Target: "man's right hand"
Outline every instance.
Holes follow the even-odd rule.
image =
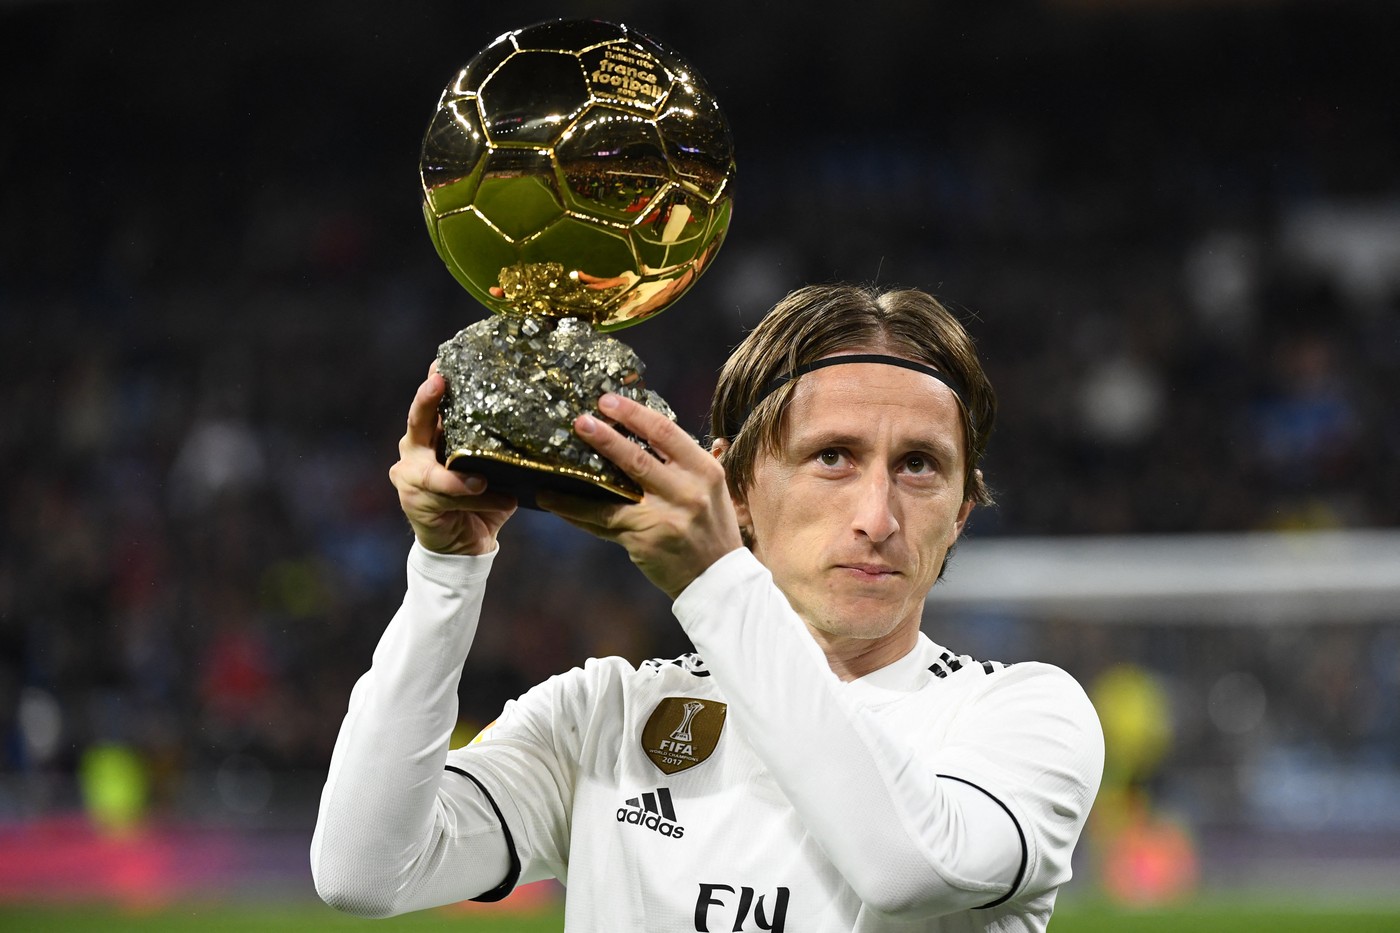
[[[406,432],[399,443],[400,460],[389,470],[389,476],[399,495],[401,507],[421,545],[428,550],[447,554],[481,555],[495,550],[498,530],[516,509],[516,501],[512,496],[486,491],[486,480],[479,475],[454,472],[438,462],[437,449],[441,428],[438,406],[447,385],[433,365],[426,380],[419,388],[409,410]]]

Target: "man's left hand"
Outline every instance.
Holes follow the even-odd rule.
[[[641,502],[613,504],[542,492],[538,500],[540,506],[598,537],[621,544],[638,567],[659,588],[674,600],[691,582],[720,557],[742,546],[738,523],[722,466],[679,426],[665,416],[627,398],[607,393],[599,401],[599,411],[647,441],[651,452],[632,441],[598,417],[584,414],[573,423],[578,435],[632,478],[643,490]]]

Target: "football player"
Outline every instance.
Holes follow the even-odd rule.
[[[478,477],[448,471],[435,456],[442,379],[433,372],[418,389],[391,476],[416,539],[408,559],[408,593],[352,695],[325,787],[312,853],[317,888],[328,903],[357,914],[382,916],[468,898],[499,899],[521,882],[553,877],[567,884],[566,925],[569,930],[1044,930],[1101,777],[1104,744],[1096,714],[1076,680],[1050,664],[974,660],[921,632],[922,609],[974,507],[990,501],[979,467],[995,417],[996,400],[966,330],[939,302],[923,292],[837,285],[801,289],[781,301],[736,348],[718,379],[707,450],[661,414],[611,394],[574,422],[575,432],[641,486],[639,503],[611,504],[540,493],[540,506],[625,549],[642,573],[673,600],[673,613],[697,652],[669,661],[590,660],[507,703],[498,720],[468,747],[449,752],[460,676],[472,677],[469,651],[498,537],[515,504]],[[646,450],[613,426],[647,440]]]

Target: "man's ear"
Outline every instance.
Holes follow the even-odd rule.
[[[955,525],[957,533],[960,536],[975,505],[974,499],[966,499],[961,505]]]
[[[954,526],[954,541],[960,536],[976,503],[974,498],[969,497],[964,500],[959,510]],[[975,470],[976,486],[980,487],[982,482],[981,470]]]
[[[750,518],[746,501],[734,493],[731,486],[730,494],[741,530],[750,527]],[[719,437],[712,439],[710,451],[713,456],[722,463],[725,455],[731,445],[727,438]]]

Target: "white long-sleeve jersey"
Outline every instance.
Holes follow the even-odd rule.
[[[548,680],[512,702],[470,746],[449,752],[458,683],[474,632],[491,559],[434,555],[414,545],[406,598],[377,647],[372,668],[357,684],[335,749],[312,848],[313,873],[323,898],[345,910],[383,916],[468,898],[504,896],[517,883],[553,877],[567,884],[566,928],[571,931],[1043,931],[1101,777],[1104,743],[1096,714],[1078,683],[1058,668],[1033,662],[1004,665],[951,654],[922,635],[910,655],[861,679],[842,683],[758,560],[741,548],[715,563],[680,596],[673,608],[698,654],[634,666],[619,658],[596,660]]]

